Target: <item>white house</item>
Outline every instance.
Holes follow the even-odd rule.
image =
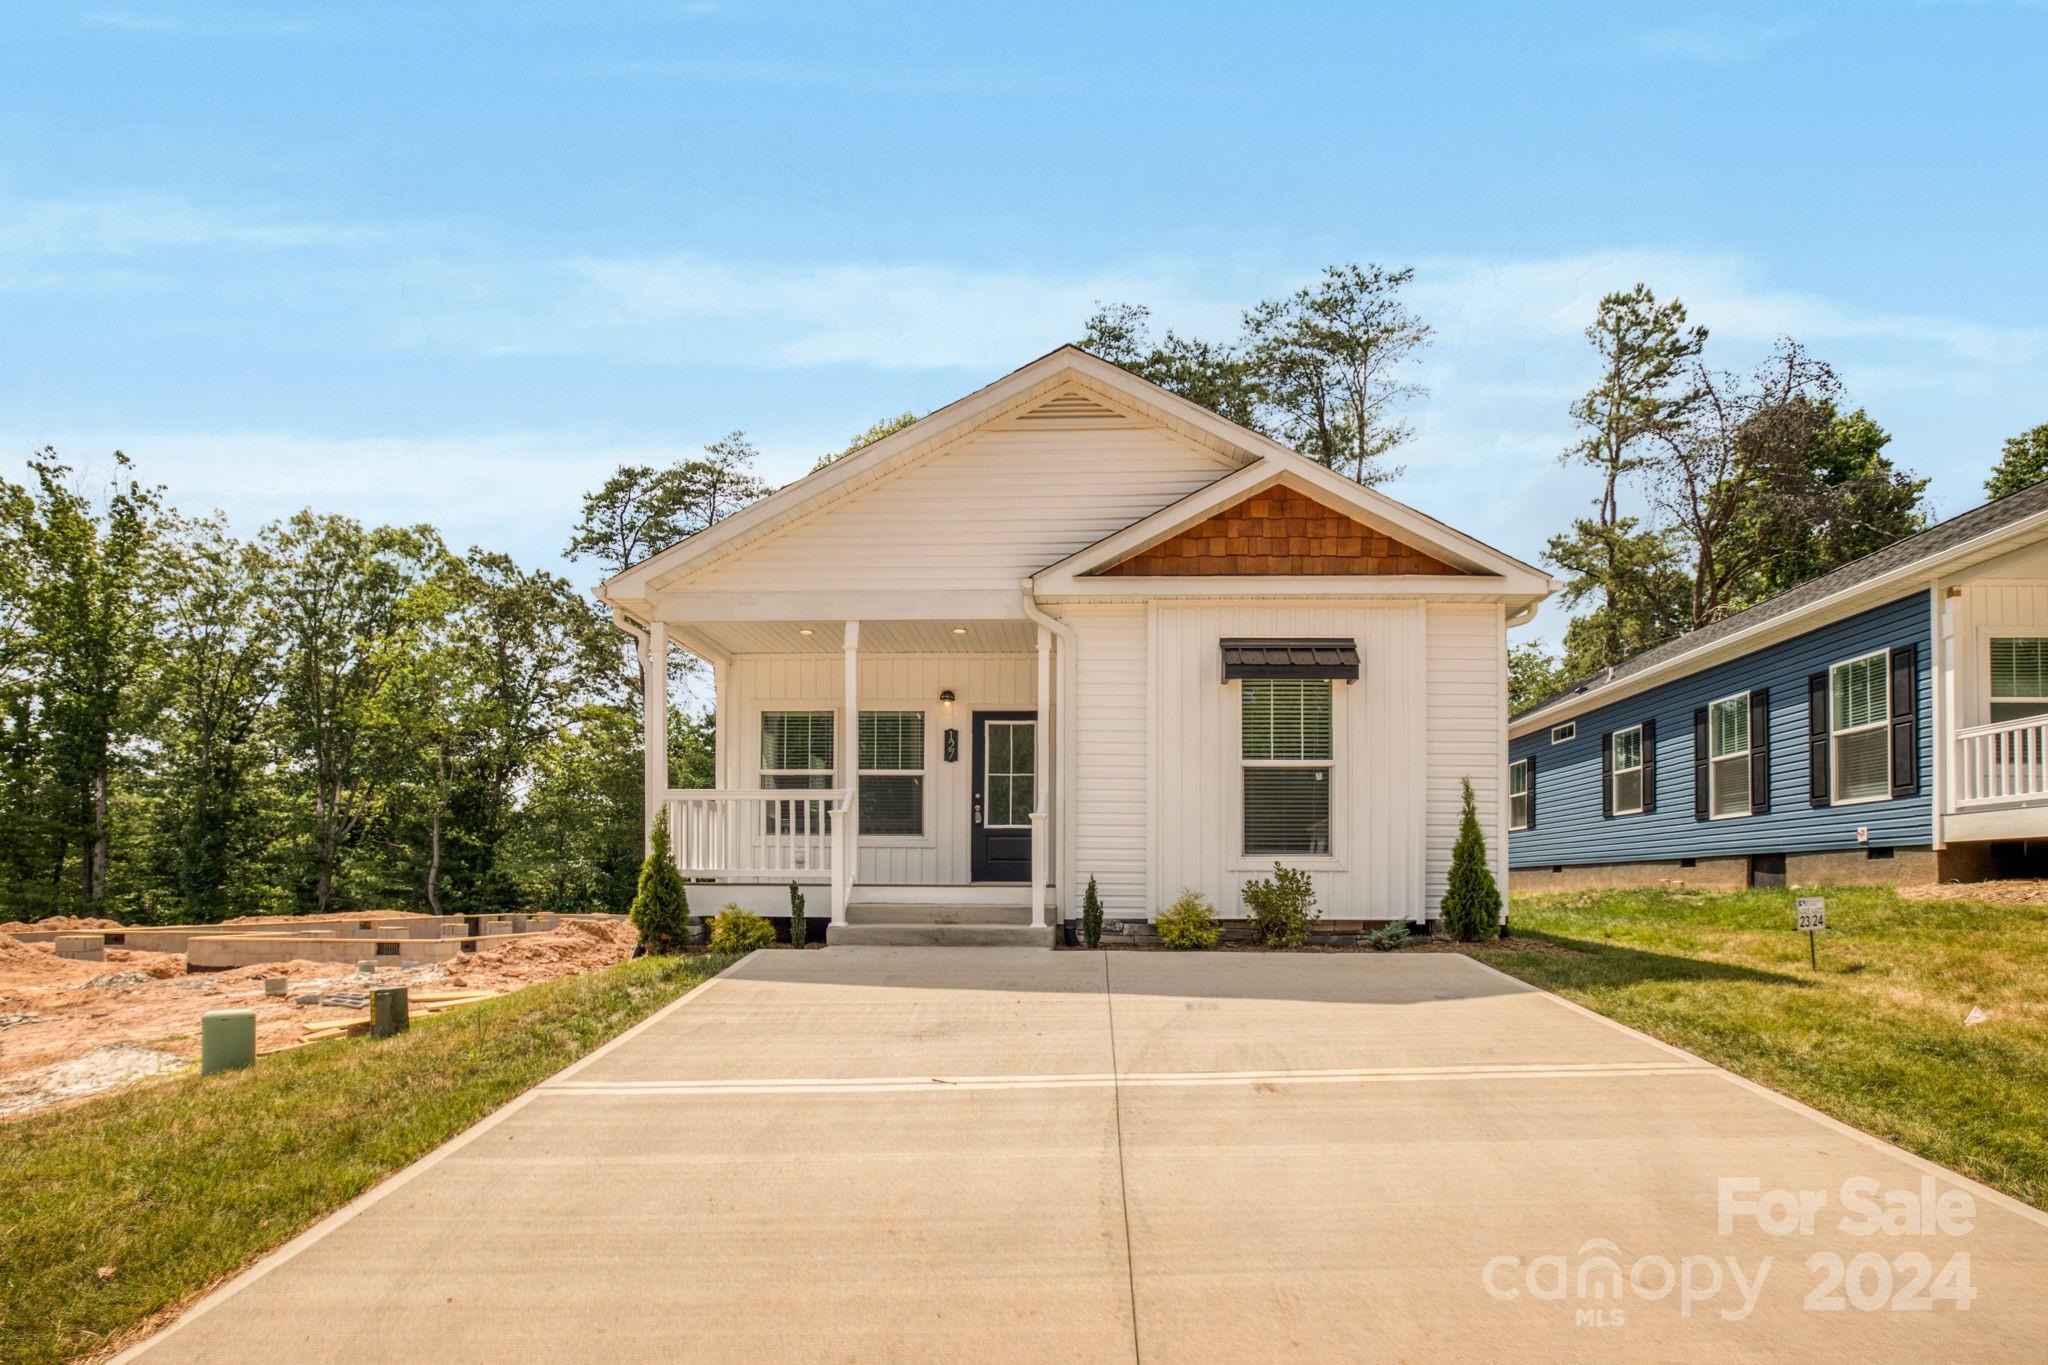
[[[1506,629],[1529,618],[1553,585],[1543,572],[1082,351],[1066,346],[610,578],[599,593],[648,658],[679,645],[709,662],[716,683],[716,789],[671,790],[662,743],[648,745],[648,820],[666,815],[676,856],[702,912],[732,900],[764,914],[786,914],[788,882],[809,883],[812,916],[829,906],[832,942],[903,942],[952,932],[958,941],[1049,941],[1049,917],[1074,919],[1093,877],[1109,918],[1145,922],[1188,887],[1207,895],[1225,917],[1243,915],[1240,886],[1278,861],[1313,871],[1326,922],[1434,919],[1459,821],[1461,779],[1471,779],[1497,874],[1505,886]],[[664,670],[643,668],[651,736],[665,713]]]

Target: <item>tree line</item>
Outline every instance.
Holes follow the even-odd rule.
[[[479,547],[457,554],[432,526],[376,526],[308,509],[239,539],[220,515],[184,515],[116,453],[111,478],[92,484],[47,448],[28,460],[23,482],[0,480],[0,919],[95,913],[134,922],[215,921],[239,915],[400,905],[447,913],[513,907],[621,910],[630,903],[643,839],[638,677],[607,614],[564,578]],[[752,471],[754,448],[739,433],[665,469],[626,467],[587,497],[567,551],[607,574],[708,524],[767,491]],[[669,719],[673,770],[680,785],[710,783],[710,718],[677,707]]]
[[[118,452],[110,476],[92,485],[47,448],[28,459],[22,483],[0,479],[0,918],[76,913],[160,922],[390,905],[450,912],[505,908],[625,910],[643,849],[638,665],[604,610],[565,579],[480,547],[457,553],[432,526],[375,526],[309,509],[238,538],[222,516],[182,514]],[[1926,481],[1890,462],[1884,428],[1847,398],[1834,371],[1789,338],[1749,371],[1717,369],[1683,304],[1641,285],[1603,298],[1588,329],[1593,380],[1569,411],[1578,437],[1559,457],[1596,475],[1587,513],[1550,538],[1543,559],[1564,578],[1569,621],[1559,656],[1527,643],[1510,650],[1511,700],[1517,706],[1812,577],[1924,526]],[[1144,305],[1102,304],[1083,326],[1083,347],[1367,485],[1395,476],[1390,457],[1413,436],[1402,410],[1424,392],[1409,376],[1432,333],[1400,296],[1413,271],[1345,264],[1290,295],[1253,306],[1227,341],[1154,333]],[[689,459],[623,467],[584,497],[564,551],[605,576],[702,530],[768,492],[747,437],[736,431]],[[669,715],[670,770],[679,787],[713,783],[710,713],[678,704]],[[1986,491],[1997,497],[2048,476],[2048,422],[2008,441]],[[910,424],[909,412],[877,421],[817,468]]]

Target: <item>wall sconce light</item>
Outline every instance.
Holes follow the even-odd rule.
[[[945,689],[940,694],[939,699],[946,707],[950,708],[956,700],[954,691],[950,689]]]

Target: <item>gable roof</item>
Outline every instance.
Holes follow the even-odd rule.
[[[1124,406],[1240,468],[1126,530],[1158,530],[1157,541],[1282,478],[1315,498],[1469,573],[1508,575],[1516,600],[1533,602],[1555,588],[1547,575],[1382,494],[1335,474],[1289,448],[1072,345],[1064,345],[904,428],[787,485],[695,535],[651,555],[600,584],[598,597],[618,607],[650,602],[656,594],[998,420],[1021,421],[1033,401],[1057,398],[1033,417],[1042,425],[1092,425],[1117,419]],[[1076,566],[1098,549],[1126,544],[1122,531],[1045,571],[1054,577],[1086,570]]]
[[[1203,445],[1246,461],[1277,451],[1299,459],[1282,446],[1070,344],[1058,348],[909,425],[787,485],[699,533],[644,558],[599,585],[598,595],[609,602],[646,598],[650,592],[731,553],[979,427],[1010,409],[1075,379],[1154,414],[1164,426]]]
[[[1157,543],[1091,572],[1098,576],[1178,576],[1278,574],[1344,576],[1383,575],[1455,575],[1466,572],[1412,546],[1384,528],[1372,526],[1278,480],[1275,485],[1252,494]]]
[[[1447,564],[1456,578],[1432,583],[1456,582],[1462,590],[1531,603],[1547,595],[1555,586],[1543,571],[1491,547],[1369,487],[1362,486],[1282,446],[1277,453],[1227,475],[1053,565],[1034,577],[1034,588],[1041,596],[1127,595],[1140,585],[1189,584],[1190,576],[1153,577],[1102,572],[1166,542],[1215,515],[1278,486],[1287,487]],[[1345,591],[1364,591],[1373,575],[1344,575],[1317,579],[1322,592],[1340,584]],[[1195,584],[1217,584],[1219,578],[1192,578]],[[1304,577],[1289,577],[1289,583],[1304,583]],[[1397,576],[1382,575],[1390,587]]]
[[[1795,625],[1805,630],[1869,605],[1869,595],[1900,584],[1923,579],[1945,568],[1960,568],[2002,553],[2012,539],[2048,524],[2048,480],[1970,510],[1901,539],[1744,610],[1648,650],[1515,713],[1514,725],[1556,722],[1718,660],[1726,652],[1739,652],[1778,637]]]

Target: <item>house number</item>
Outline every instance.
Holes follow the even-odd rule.
[[[944,761],[951,763],[958,761],[959,751],[959,733],[957,729],[949,728],[944,731]]]

